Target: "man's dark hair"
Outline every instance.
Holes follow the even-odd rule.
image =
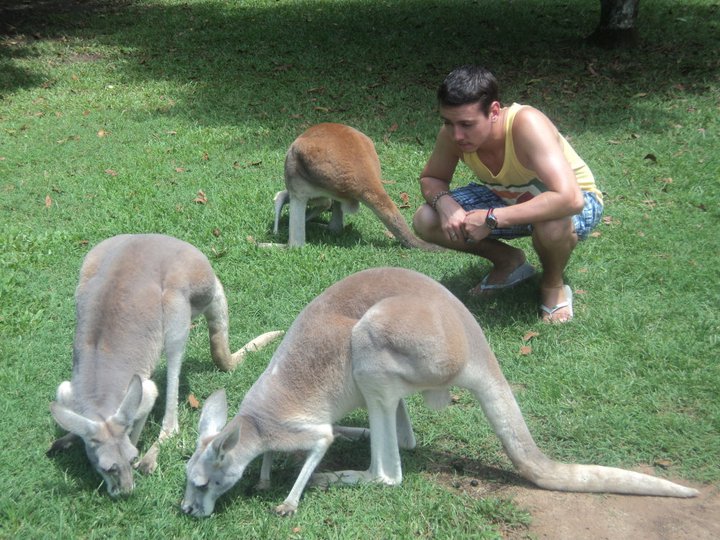
[[[452,107],[474,103],[478,103],[484,114],[488,115],[493,101],[499,101],[499,93],[497,81],[493,74],[484,67],[475,65],[464,65],[453,70],[445,79],[438,89],[437,96],[440,105]]]

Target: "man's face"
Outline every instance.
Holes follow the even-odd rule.
[[[485,115],[482,111],[478,103],[464,105],[451,107],[440,106],[440,115],[443,121],[443,128],[451,139],[456,143],[461,151],[465,153],[469,153],[477,151],[489,137],[491,131],[492,123],[489,116]]]

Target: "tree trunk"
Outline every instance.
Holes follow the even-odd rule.
[[[637,20],[640,0],[600,0],[601,8],[600,21],[594,32],[588,38],[588,42],[606,48],[631,48],[637,46],[639,39],[639,35],[637,27]]]

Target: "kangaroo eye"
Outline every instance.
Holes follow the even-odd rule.
[[[194,486],[198,489],[201,490],[206,490],[209,484],[208,480],[203,479],[201,480],[197,480],[193,481]]]

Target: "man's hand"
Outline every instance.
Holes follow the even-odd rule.
[[[490,230],[485,223],[485,215],[487,211],[483,209],[481,210],[474,210],[466,213],[462,225],[461,230],[466,242],[471,243],[479,242],[489,236]]]
[[[452,242],[464,241],[465,234],[463,230],[463,224],[466,218],[467,212],[450,196],[444,196],[439,199],[436,204],[436,210],[440,218],[441,228],[446,237]]]

